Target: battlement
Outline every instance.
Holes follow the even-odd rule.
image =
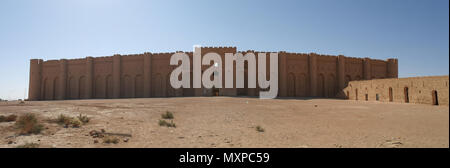
[[[217,47],[211,46],[201,46],[202,49],[237,49],[237,47],[231,46],[221,46]]]
[[[47,60],[49,61],[45,61],[44,64],[45,65],[50,65],[59,64],[59,61],[61,60]]]
[[[358,63],[368,58],[355,57],[351,57],[342,55],[335,56],[337,55],[330,55],[314,53],[315,52],[307,53],[290,52],[284,51],[279,51],[277,52],[281,55],[300,56],[317,56],[319,60],[327,59],[325,60],[331,59],[338,58],[336,57],[343,56],[348,62],[357,63]],[[177,50],[179,51],[171,52],[164,52],[156,53],[146,52],[138,54],[127,54],[123,55],[119,54],[115,54],[112,56],[105,56],[93,57],[96,61],[101,60],[107,60],[113,57],[113,56],[130,57],[134,57],[138,56],[138,57],[146,55],[153,55],[158,56],[165,55],[169,56],[174,54],[177,53],[186,53],[191,54],[194,52],[190,51],[188,52]],[[201,46],[202,49],[211,50],[219,49],[232,50],[236,50],[237,52],[246,53],[252,52],[257,53],[273,53],[277,51],[259,51],[251,50],[241,51],[237,51],[237,47],[231,46],[221,46],[217,47],[211,46]],[[382,61],[383,62],[390,62],[396,64],[398,63],[398,60],[394,58],[390,58],[386,60],[377,59],[373,59],[371,58],[368,60],[372,60],[376,62]],[[70,62],[77,62],[81,61],[86,60],[87,57],[84,58],[66,59]],[[60,61],[58,60],[48,60],[44,61],[41,59],[31,59],[34,60],[40,60],[46,63],[49,62]]]
[[[152,53],[152,55],[166,55],[170,56],[178,52],[163,52],[161,53]]]

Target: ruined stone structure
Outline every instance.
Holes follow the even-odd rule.
[[[358,81],[351,81],[348,86],[344,89],[345,95],[351,100],[374,101],[392,102],[413,103],[440,105],[449,105],[449,76],[431,76],[429,77],[418,77],[394,79],[382,79]]]
[[[65,99],[122,98],[164,97],[181,96],[211,96],[215,95],[226,96],[258,96],[259,88],[249,89],[247,83],[247,70],[245,70],[245,88],[196,89],[190,88],[173,89],[169,82],[170,73],[176,66],[169,66],[170,57],[175,53],[144,53],[132,55],[117,55],[105,57],[90,57],[68,60],[64,59],[44,61],[40,59],[31,59],[30,67],[29,100],[61,100]],[[341,56],[320,55],[313,53],[305,54],[280,51],[278,64],[279,70],[279,89],[278,93],[280,97],[334,97],[345,94],[341,92],[351,80],[365,80],[385,78],[398,78],[398,59],[377,60],[366,58],[356,58]],[[224,53],[237,53],[236,47],[202,47],[202,55],[214,51],[222,56],[222,64],[225,64]],[[193,52],[186,52],[191,58],[192,63]],[[267,56],[267,67],[269,67],[269,57]],[[210,66],[202,66],[203,71]],[[191,73],[191,87],[193,77]],[[259,53],[252,51],[247,51],[242,53],[252,52]],[[224,86],[226,80],[222,80]],[[267,73],[271,69],[267,68]]]

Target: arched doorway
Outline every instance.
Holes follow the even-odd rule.
[[[54,81],[50,81],[52,80],[46,78],[43,83],[44,83],[43,90],[43,96],[44,100],[52,100],[53,98],[53,90],[54,92],[53,88],[51,84]]]
[[[332,74],[331,73],[328,77],[328,85],[327,83],[328,90],[327,97],[335,97],[336,91],[335,92],[336,88],[336,80],[334,75]]]
[[[137,75],[135,78],[135,97],[138,98],[143,98],[144,96],[144,87],[143,76],[141,75]]]
[[[393,102],[393,90],[390,86],[389,89],[389,102]]]
[[[60,89],[59,82],[59,78],[55,78],[53,82],[53,99],[58,100],[56,99],[60,99]]]
[[[120,87],[121,85],[121,97],[124,98],[132,98],[134,93],[133,89],[132,80],[130,76],[129,75],[125,75],[122,79],[121,83]]]
[[[305,74],[301,74],[297,76],[296,80],[295,84],[296,82],[296,96],[299,97],[306,97],[307,95],[307,82],[308,82],[306,78],[306,75]]]
[[[439,105],[438,98],[438,94],[436,90],[433,90],[432,93],[432,101],[433,105]]]
[[[162,81],[163,83],[161,74],[156,74],[154,78],[152,80],[153,84],[152,91],[153,97],[162,97],[163,95],[163,90],[162,85],[163,87]]]
[[[109,98],[113,98],[113,80],[111,75],[108,75],[106,78],[106,98],[111,99]]]
[[[293,73],[290,73],[288,76],[288,97],[295,97],[295,90],[296,92],[295,85],[295,77]]]
[[[101,76],[97,76],[95,80],[94,91],[95,96],[93,97],[98,98],[104,98],[105,93],[104,92],[105,88],[103,84],[104,81]]]
[[[86,83],[86,79],[83,75],[81,78],[80,76],[79,83],[79,94],[78,98],[80,99],[84,99],[87,98]]]
[[[325,78],[323,74],[321,74],[318,76],[317,83],[317,95],[320,97],[325,97]]]
[[[409,89],[410,88],[406,87],[404,89],[404,97],[405,103],[409,103]]]
[[[78,99],[79,93],[78,95],[78,90],[77,81],[75,77],[71,77],[69,80],[68,84],[69,92],[68,90],[69,99]]]

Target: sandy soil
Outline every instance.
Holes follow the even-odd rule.
[[[256,98],[203,97],[190,97],[186,98],[161,98],[139,99],[53,101],[26,102],[22,104],[15,102],[0,102],[0,115],[16,114],[20,116],[26,113],[35,113],[46,128],[41,134],[33,135],[19,135],[14,126],[14,122],[0,122],[0,147],[14,147],[27,143],[38,143],[42,147],[195,147],[292,147],[297,148],[334,147],[388,147],[449,147],[449,106],[439,106],[358,101],[325,99],[285,99],[263,100]],[[81,113],[91,118],[90,122],[79,128],[68,128],[46,121],[61,114],[75,117]],[[127,143],[122,140],[128,137],[117,136],[121,141],[117,144],[104,144],[101,138],[95,138],[89,135],[89,131],[102,129],[109,133],[132,134]],[[161,114],[167,111],[173,112],[176,128],[159,126],[158,122],[161,118]],[[255,126],[261,126],[265,132],[258,132]]]

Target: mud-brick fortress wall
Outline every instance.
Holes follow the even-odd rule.
[[[52,100],[106,98],[131,98],[185,96],[211,96],[215,95],[232,96],[246,95],[251,96],[258,96],[261,88],[247,88],[247,66],[245,70],[245,88],[197,89],[189,88],[173,89],[169,82],[170,73],[178,66],[169,66],[170,57],[175,53],[145,53],[129,55],[118,55],[102,57],[88,57],[80,59],[65,59],[44,61],[40,59],[31,59],[30,64],[30,71],[29,100]],[[378,60],[366,58],[356,58],[341,56],[320,55],[313,53],[307,54],[279,51],[278,55],[279,77],[279,97],[336,97],[345,95],[342,91],[351,80],[365,80],[387,78],[398,78],[398,59]],[[223,69],[225,66],[225,53],[237,53],[236,47],[202,47],[202,55],[211,52],[215,52],[222,56]],[[193,78],[192,71],[193,52],[185,52],[190,56],[191,66],[191,87]],[[267,53],[266,67],[270,66],[269,57]],[[250,50],[241,53],[254,52],[256,56],[259,52]],[[202,72],[210,66],[202,66]],[[223,81],[225,87],[225,75],[222,73]],[[267,79],[269,76],[269,68],[267,68]]]
[[[449,105],[449,76],[430,76],[428,77],[414,77],[410,78],[388,79],[382,79],[362,81],[352,81],[344,90],[348,98],[352,100],[371,101],[396,102],[407,103],[432,104],[433,105]]]

